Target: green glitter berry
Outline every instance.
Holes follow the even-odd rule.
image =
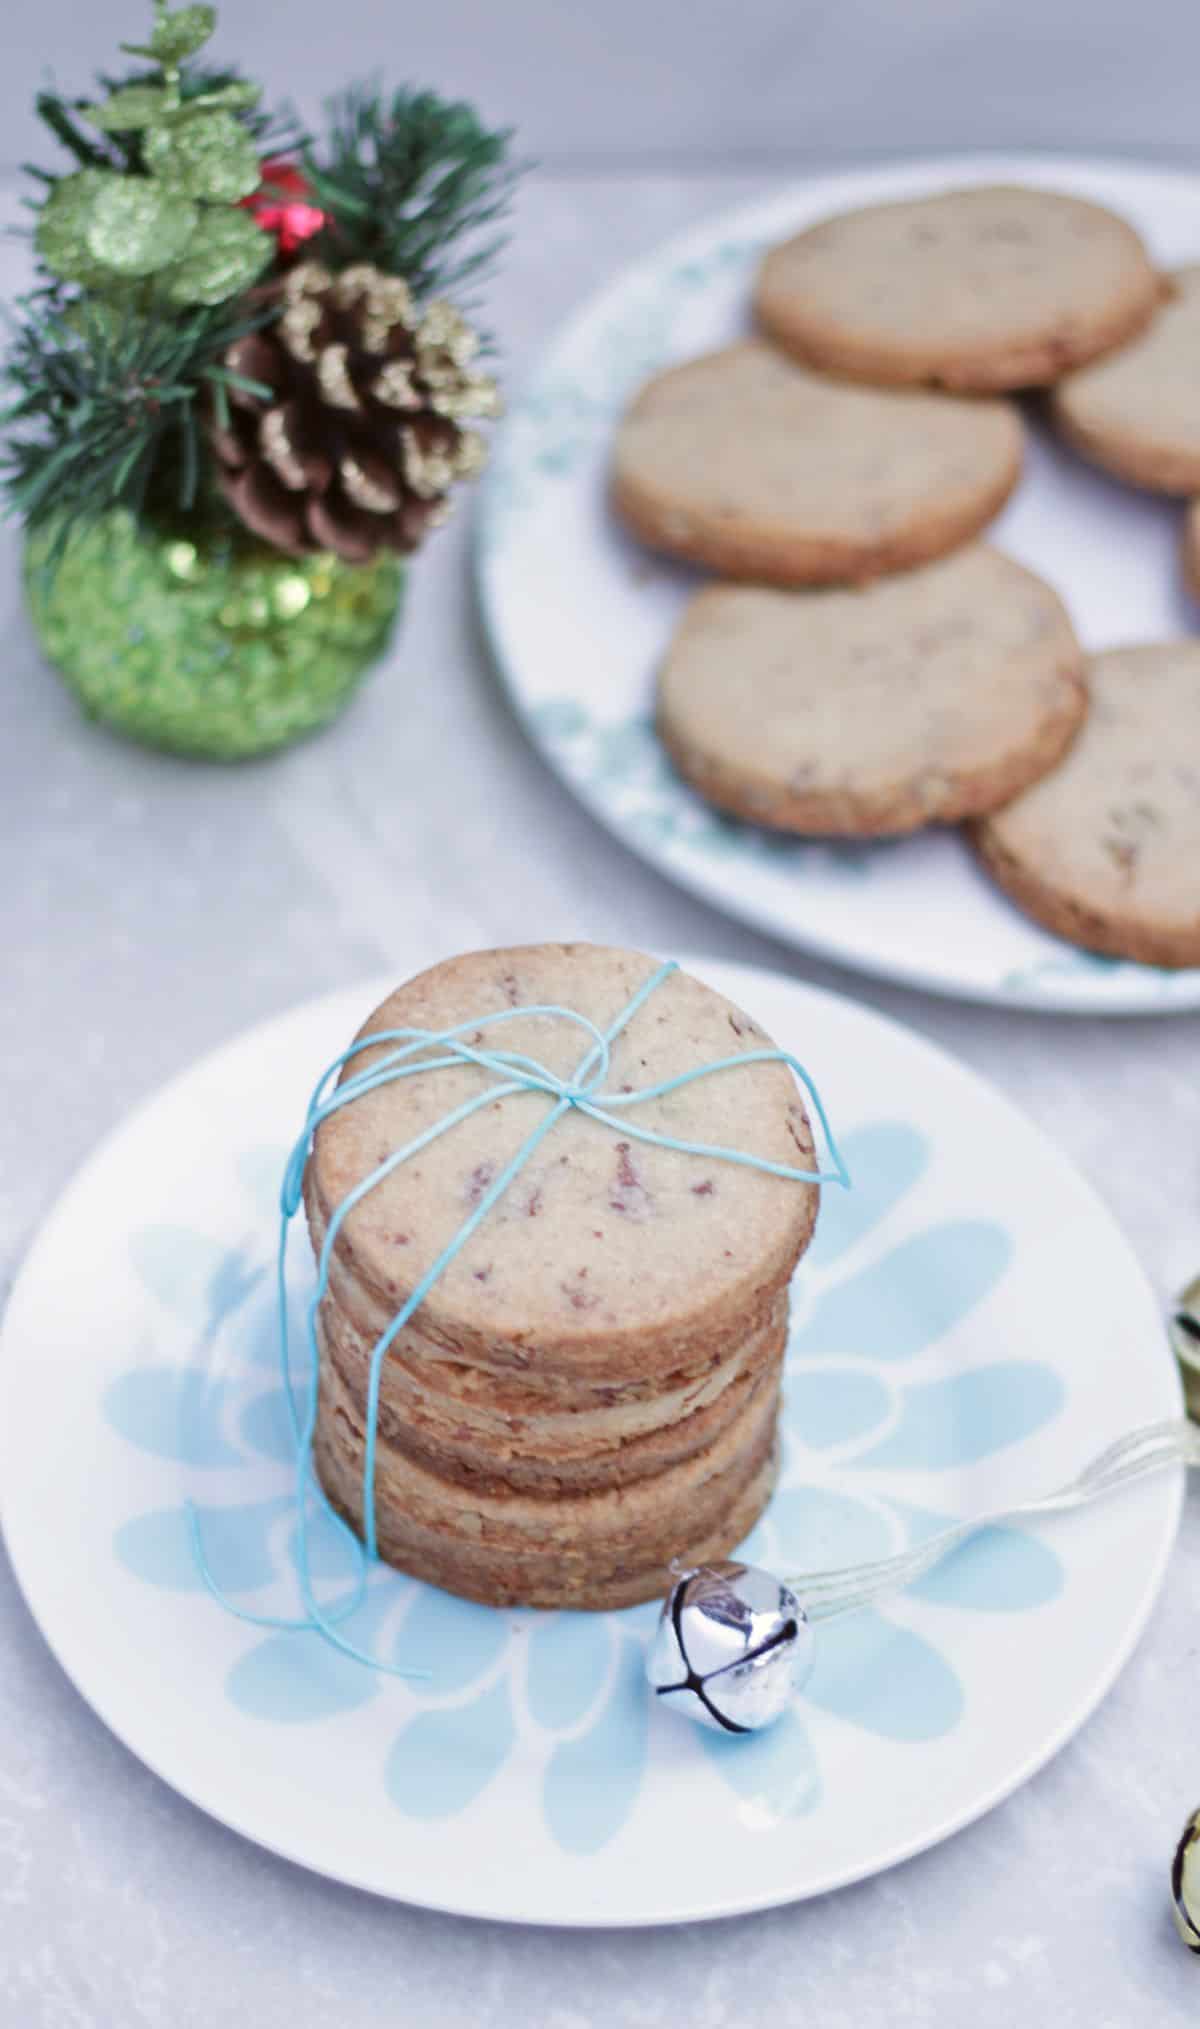
[[[51,573],[44,566],[55,532],[49,527],[28,538],[25,563],[26,594],[39,641],[89,715],[147,746],[229,761],[269,752],[319,728],[335,716],[386,644],[400,603],[404,566],[391,554],[360,566],[326,555],[287,559],[238,529],[189,522],[172,527],[141,526],[124,510],[111,513],[71,540]]]

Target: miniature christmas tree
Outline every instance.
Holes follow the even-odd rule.
[[[486,449],[475,425],[500,411],[480,336],[447,295],[480,273],[498,249],[493,227],[506,210],[514,179],[507,133],[487,131],[471,108],[422,91],[355,86],[329,104],[327,136],[301,136],[292,118],[263,113],[259,86],[198,61],[216,26],[212,6],[156,4],[146,41],[121,45],[137,66],[78,101],[43,92],[37,110],[71,160],[67,171],[34,170],[36,288],[22,300],[4,372],[9,390],[0,470],[12,510],[27,523],[30,603],[45,644],[89,705],[144,738],[203,751],[255,752],[328,715],[328,705],[258,716],[242,738],[226,717],[219,739],[208,729],[201,641],[180,625],[179,603],[218,567],[238,575],[301,571],[307,594],[273,602],[252,646],[262,664],[269,618],[288,621],[287,664],[303,629],[314,631],[315,587],[344,590],[362,606],[394,609],[400,584],[395,559],[412,553],[449,510],[451,489],[480,470]],[[103,569],[107,610],[169,578],[176,593],[172,645],[176,677],[186,640],[191,676],[168,711],[154,708],[144,670],[127,683],[93,597],[76,625],[81,591]],[[228,643],[209,641],[213,697],[230,679]],[[352,642],[358,665],[381,641],[377,614]],[[259,594],[223,600],[226,613],[258,611]],[[197,568],[182,573],[178,561],[190,546]],[[122,613],[127,633],[146,619]]]

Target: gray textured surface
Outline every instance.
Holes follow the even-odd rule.
[[[1200,61],[1200,9],[1188,0],[997,0],[741,0],[506,0],[446,0],[401,8],[386,0],[228,0],[214,53],[232,59],[309,114],[331,85],[378,68],[478,98],[494,119],[518,124],[528,147],[543,161],[625,161],[634,156],[703,166],[738,158],[962,146],[1195,147],[1195,80]],[[0,12],[0,167],[26,159],[35,140],[29,83],[48,71],[68,90],[86,89],[91,70],[113,64],[118,40],[140,39],[151,0],[45,0],[35,11],[8,0]]]
[[[336,729],[311,745],[253,770],[217,771],[139,753],[88,729],[36,657],[19,613],[10,537],[0,549],[2,918],[5,992],[0,997],[0,1268],[11,1270],[40,1215],[94,1139],[164,1077],[245,1024],[318,990],[471,943],[571,933],[754,960],[849,989],[950,1046],[1038,1117],[1101,1189],[1164,1295],[1200,1263],[1200,1035],[1195,1018],[1103,1025],[960,1007],[833,974],[724,921],[642,868],[577,809],[526,747],[487,672],[466,588],[464,527],[449,529],[419,571],[397,656]],[[1157,2029],[1198,2019],[1200,1968],[1175,1941],[1166,1911],[1166,1868],[1177,1825],[1199,1797],[1200,1505],[1193,1495],[1168,1588],[1140,1650],[1097,1717],[1041,1777],[975,1828],[885,1877],[817,1904],[703,1929],[603,1936],[502,1930],[392,1907],[325,1883],[254,1850],[174,1797],[117,1745],[79,1700],[43,1649],[0,1557],[0,2029],[384,2029],[677,2029],[722,2029],[759,2020],[832,2029],[1042,2029]],[[531,188],[494,309],[517,373],[538,335],[615,264],[673,228],[759,188],[734,177],[544,180]]]

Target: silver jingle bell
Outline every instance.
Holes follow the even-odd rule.
[[[646,1660],[646,1677],[657,1695],[705,1726],[732,1733],[752,1732],[770,1725],[781,1716],[809,1674],[813,1658],[813,1634],[800,1602],[788,1587],[768,1571],[729,1560],[683,1572],[666,1599]]]
[[[1177,1297],[1174,1311],[1170,1319],[1170,1333],[1172,1346],[1180,1368],[1189,1415],[1200,1421],[1200,1276],[1197,1276]]]
[[[1171,1882],[1175,1922],[1181,1938],[1192,1952],[1200,1954],[1200,1809],[1188,1819],[1178,1844],[1172,1867]]]

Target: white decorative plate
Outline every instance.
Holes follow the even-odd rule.
[[[195,1501],[214,1575],[243,1608],[272,1615],[294,1610],[290,1444],[278,1374],[271,1276],[279,1172],[314,1081],[391,981],[310,1003],[238,1039],[169,1084],[106,1142],[69,1187],[38,1237],[11,1297],[0,1360],[0,1498],[12,1563],[47,1641],[86,1699],[134,1752],[185,1796],[247,1836],[311,1868],[382,1894],[463,1913],[539,1923],[634,1924],[711,1917],[813,1895],[896,1862],[980,1815],[1038,1768],[1088,1715],[1130,1653],[1161,1581],[1180,1506],[1177,1480],[1158,1481],[1044,1531],[993,1531],[888,1608],[821,1629],[818,1667],[802,1705],[775,1731],[744,1739],[703,1734],[647,1697],[640,1656],[654,1607],[603,1615],[500,1612],[461,1602],[378,1566],[350,1637],[432,1673],[406,1684],[337,1655],[312,1634],[267,1634],[231,1616],[200,1586],[182,1504]],[[704,962],[694,969],[747,1008],[817,1076],[855,1179],[853,1193],[828,1192],[818,1237],[797,1278],[782,1482],[749,1553],[780,1571],[875,1556],[953,1514],[998,1504],[1063,1480],[1127,1427],[1179,1412],[1179,1390],[1153,1299],[1125,1242],[1087,1185],[1010,1104],[928,1044],[863,1008],[775,976]],[[345,1548],[317,1539],[315,1571],[332,1594],[345,1579]],[[300,1235],[291,1261],[294,1303],[312,1282]]]
[[[618,278],[576,315],[552,344],[504,427],[479,503],[478,558],[483,614],[501,674],[535,743],[584,803],[633,850],[729,913],[836,961],[934,991],[1043,1010],[1143,1014],[1200,1006],[1200,970],[1178,973],[1090,956],[1038,929],[994,888],[953,832],[890,842],[811,843],[763,833],[715,814],[671,771],[651,728],[654,670],[695,578],[626,538],[607,509],[604,484],[614,425],[631,392],[653,370],[727,341],[748,327],[750,282],[763,248],[807,223],[839,209],[961,184],[1000,181],[1045,184],[1096,199],[1128,215],[1165,265],[1200,256],[1200,177],[1124,165],[1020,155],[937,160],[814,179],[684,234]],[[1088,649],[1194,631],[1198,619],[1179,582],[1179,506],[1126,489],[1093,471],[1043,432],[1032,428],[1025,480],[990,535],[1059,587]]]

